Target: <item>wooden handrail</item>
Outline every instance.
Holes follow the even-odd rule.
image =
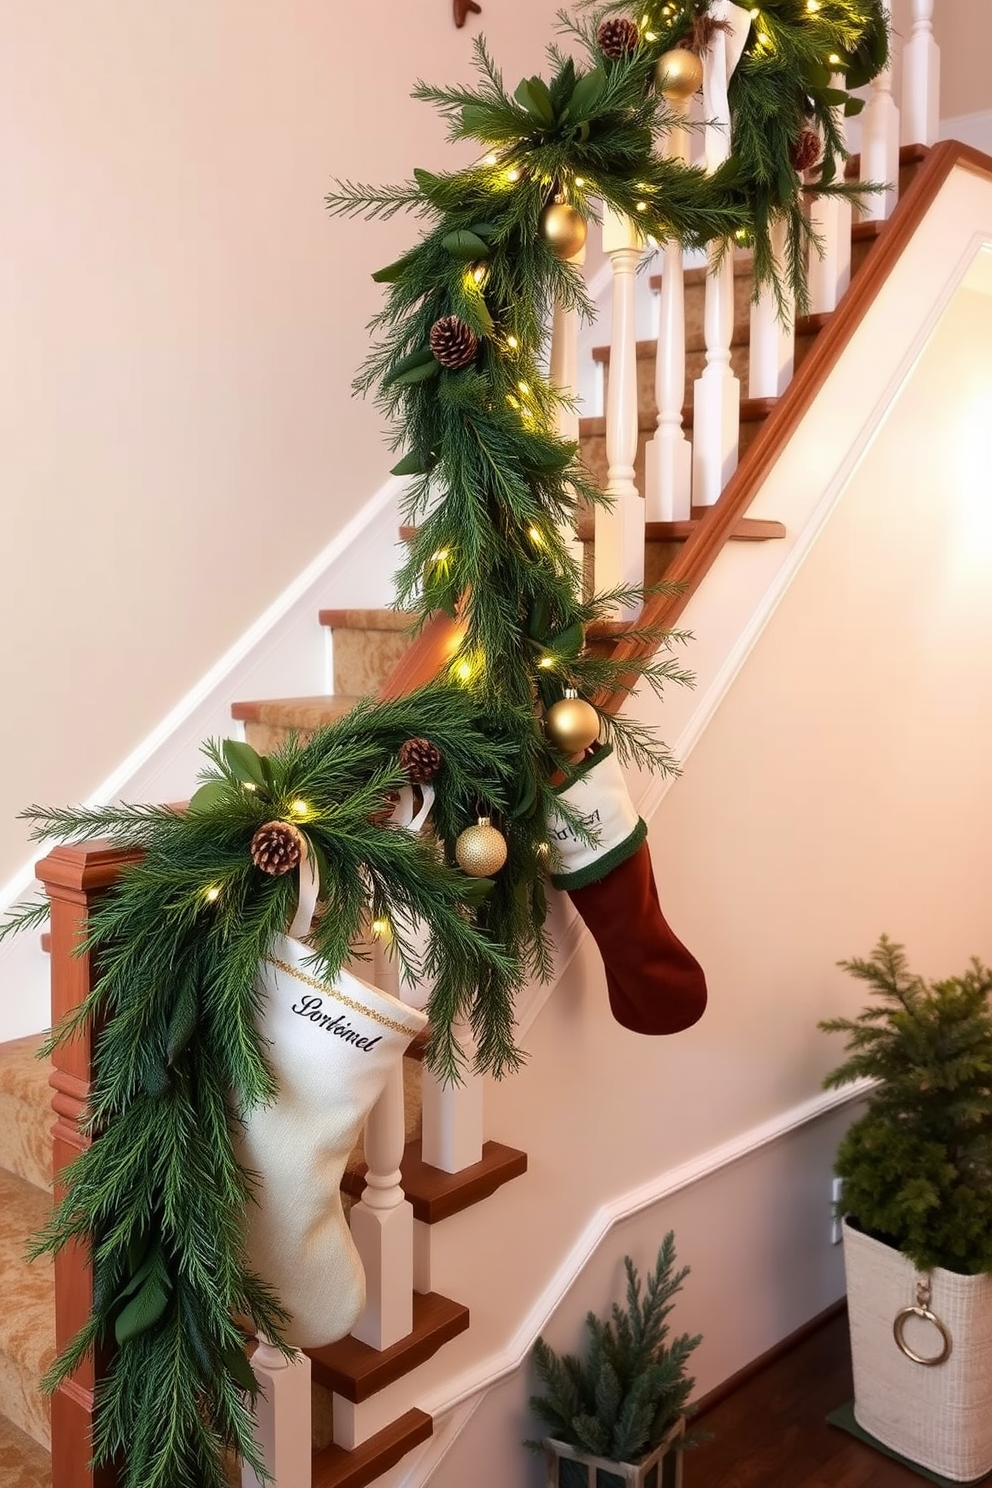
[[[57,847],[35,869],[51,900],[51,1012],[53,1028],[84,1002],[94,986],[96,971],[92,954],[78,952],[86,934],[91,907],[140,855],[102,840],[81,845]],[[84,1362],[73,1376],[61,1384],[52,1399],[52,1488],[118,1488],[120,1473],[115,1465],[96,1470],[91,1466],[95,1379],[106,1367],[106,1354]],[[65,1193],[60,1175],[90,1143],[80,1128],[92,1083],[93,1030],[87,1028],[55,1049],[50,1083],[53,1088],[52,1107],[57,1118],[53,1130],[53,1172],[56,1201]],[[58,1253],[54,1262],[56,1346],[62,1352],[88,1320],[92,1309],[92,1280],[88,1245],[73,1242]]]

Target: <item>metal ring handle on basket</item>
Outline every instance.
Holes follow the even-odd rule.
[[[291,939],[300,940],[308,934],[315,911],[319,892],[319,876],[315,862],[308,849],[305,836],[301,834],[301,856],[299,866],[299,897],[296,911],[288,930],[288,934]]]
[[[935,1367],[945,1362],[952,1352],[953,1340],[947,1325],[930,1309],[931,1291],[929,1280],[922,1280],[917,1283],[917,1299],[915,1304],[904,1307],[897,1312],[893,1324],[893,1336],[901,1352],[911,1361],[925,1367]],[[942,1345],[940,1352],[930,1357],[919,1355],[909,1347],[904,1338],[904,1331],[907,1320],[912,1316],[919,1317],[933,1324],[940,1334]]]

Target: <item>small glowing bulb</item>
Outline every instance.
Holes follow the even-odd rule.
[[[653,42],[657,40],[657,35],[653,32],[649,31],[645,33],[645,39],[649,42]]]
[[[831,53],[827,59],[830,64],[836,66],[840,64],[841,60],[840,56],[836,53]]]
[[[254,782],[247,781],[243,783],[243,790],[250,792],[254,792],[258,789]]]
[[[515,410],[519,410],[520,406],[519,401],[511,394],[506,394],[506,401],[509,406]]]
[[[451,555],[450,549],[446,548],[442,548],[435,551],[432,555],[430,562],[439,564],[447,562]]]
[[[456,675],[460,681],[465,682],[471,678],[472,674],[472,665],[468,659],[462,658],[457,664],[455,669]]]
[[[758,8],[754,8],[749,11],[751,19],[756,19],[760,16],[760,11]]]
[[[484,164],[491,167],[497,165],[497,156],[491,152],[484,157]]]
[[[301,817],[307,817],[310,813],[310,805],[305,801],[298,798],[291,803],[290,810],[292,814]]]
[[[472,278],[475,284],[478,285],[482,283],[486,275],[486,271],[484,267],[478,265],[472,272]]]
[[[642,16],[641,25],[646,26],[649,22],[649,17],[647,13]]]
[[[636,210],[639,212],[644,212],[648,209],[647,202],[641,201],[636,204]]]
[[[392,940],[390,922],[385,918],[377,918],[373,920],[371,927],[374,937],[384,941]]]
[[[211,885],[205,892],[205,896],[208,902],[215,902],[219,897],[221,892],[220,887],[216,885]]]
[[[744,241],[747,235],[746,229],[740,228],[735,231],[734,236],[737,241]]]
[[[511,168],[506,173],[506,178],[509,183],[516,183],[520,178],[520,170],[516,168]]]
[[[819,11],[821,7],[820,0],[806,0],[806,8],[809,13],[814,14]]]
[[[511,335],[507,337],[507,346],[512,350],[517,350],[519,343],[515,336]]]
[[[545,655],[540,658],[538,664],[541,669],[550,669],[554,667],[555,663],[555,658],[549,655]]]
[[[762,46],[770,45],[771,39],[767,32],[758,32],[758,41]]]
[[[523,381],[519,381],[517,385],[519,393],[525,396],[530,393],[530,385]]]
[[[528,535],[532,542],[539,546],[543,545],[544,539],[543,535],[540,529],[533,525],[528,528]]]
[[[537,844],[535,851],[539,859],[547,859],[550,855],[550,844],[544,841]]]
[[[586,183],[586,179],[582,177],[575,177],[575,185],[578,187],[583,187]]]

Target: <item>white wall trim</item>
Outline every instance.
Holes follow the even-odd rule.
[[[875,1086],[873,1081],[864,1078],[838,1089],[820,1093],[770,1118],[600,1206],[517,1329],[509,1343],[420,1399],[417,1404],[435,1418],[436,1434],[397,1481],[404,1488],[416,1488],[427,1481],[476,1408],[482,1396],[524,1363],[537,1339],[612,1229],[631,1217],[715,1175],[839,1109],[862,1099]]]

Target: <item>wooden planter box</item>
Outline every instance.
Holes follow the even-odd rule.
[[[854,1416],[860,1426],[886,1446],[935,1473],[958,1482],[972,1482],[992,1470],[992,1275],[967,1276],[936,1268],[925,1278],[904,1255],[844,1222],[844,1249],[855,1395]],[[919,1315],[921,1300],[916,1287],[922,1283],[929,1288],[925,1314]]]
[[[635,1463],[625,1463],[587,1455],[570,1446],[551,1438],[545,1439],[548,1488],[682,1488],[682,1459],[681,1442],[686,1424],[681,1419],[660,1445]]]

